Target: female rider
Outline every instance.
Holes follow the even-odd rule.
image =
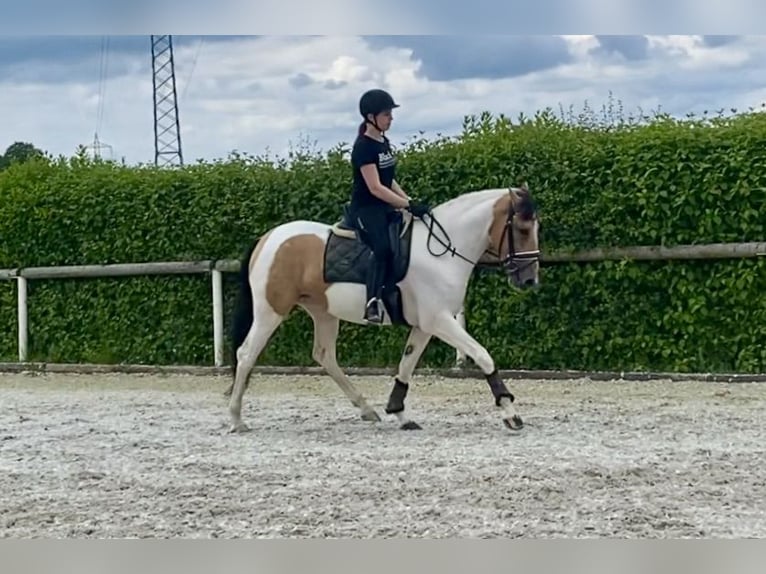
[[[385,134],[392,122],[392,109],[399,107],[388,92],[380,89],[372,89],[362,95],[359,104],[359,111],[364,119],[359,127],[358,134],[352,149],[351,158],[353,173],[353,189],[349,210],[360,231],[360,237],[373,252],[373,259],[367,279],[367,303],[365,311],[365,320],[370,323],[383,323],[382,291],[386,268],[391,254],[388,231],[391,214],[397,209],[406,209],[419,218],[429,210],[425,204],[411,203],[409,197],[396,182],[395,175],[396,160],[393,155],[390,143]]]

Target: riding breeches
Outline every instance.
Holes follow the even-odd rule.
[[[359,230],[360,239],[372,250],[370,265],[370,271],[367,277],[367,300],[376,297],[381,297],[383,285],[386,275],[386,268],[390,261],[392,253],[389,236],[390,212],[378,207],[356,209],[355,218],[356,224]]]

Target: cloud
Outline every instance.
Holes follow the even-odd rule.
[[[646,36],[624,35],[617,36],[611,35],[597,35],[596,38],[599,44],[598,48],[594,49],[594,52],[602,54],[617,54],[629,60],[642,60],[648,57],[648,52],[649,42]]]
[[[298,74],[289,78],[289,82],[292,87],[299,89],[305,87],[314,83],[311,77],[306,74],[302,72]]]
[[[106,56],[106,72],[111,78],[134,73],[151,73],[151,36],[84,36],[0,37],[0,76],[7,81],[38,83],[66,83],[98,80],[101,75],[101,59]],[[230,36],[172,36],[174,52],[197,46],[200,42],[211,43],[229,42],[242,37]]]
[[[736,42],[741,36],[731,35],[706,35],[701,37],[705,45],[712,47],[724,46]]]
[[[648,36],[641,38],[578,36],[552,37],[447,37],[268,36],[257,38],[218,38],[174,37],[176,71],[183,148],[186,161],[224,157],[234,149],[260,155],[266,150],[281,154],[299,140],[315,141],[323,149],[354,138],[359,119],[357,105],[360,93],[376,85],[390,90],[399,103],[390,137],[400,143],[424,129],[428,135],[459,133],[464,115],[490,111],[515,117],[522,112],[529,115],[546,106],[581,109],[585,100],[598,109],[611,92],[624,103],[627,112],[658,107],[675,114],[723,108],[757,106],[766,99],[766,39],[761,37],[709,38],[694,36]],[[92,143],[96,130],[101,141],[113,146],[113,155],[130,163],[154,161],[151,57],[148,37],[111,38],[105,84],[100,84],[101,37],[75,38],[0,39],[0,151],[15,141],[28,141],[53,153],[71,155],[79,144]]]
[[[364,38],[372,48],[389,47],[405,48],[411,52],[413,60],[420,62],[419,75],[432,81],[448,81],[457,79],[513,77],[547,69],[573,60],[565,41],[562,37],[526,36],[369,36]]]

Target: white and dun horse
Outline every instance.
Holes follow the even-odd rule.
[[[434,336],[456,349],[458,358],[470,357],[485,376],[504,423],[511,430],[521,430],[523,423],[514,406],[515,399],[499,376],[490,353],[465,330],[462,312],[468,282],[475,266],[503,268],[513,283],[520,288],[536,286],[539,280],[538,215],[528,190],[525,186],[489,189],[465,193],[436,206],[421,220],[404,213],[412,228],[410,262],[405,277],[398,283],[403,313],[410,330],[385,411],[397,416],[402,429],[420,429],[419,425],[407,417],[404,404],[413,372],[430,339]],[[233,381],[225,393],[229,397],[230,433],[250,430],[241,418],[242,400],[253,367],[273,333],[297,305],[310,314],[314,324],[313,356],[368,421],[381,421],[380,417],[341,369],[336,358],[336,343],[340,321],[362,324],[366,300],[366,286],[361,283],[341,282],[327,283],[324,276],[325,246],[335,226],[320,222],[299,220],[288,222],[272,228],[249,250],[242,261],[238,307],[234,312],[232,335]],[[432,248],[434,241],[443,248],[435,252]],[[392,325],[387,315],[384,325]]]

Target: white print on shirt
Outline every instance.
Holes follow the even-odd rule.
[[[393,156],[390,152],[380,152],[378,156],[379,168],[384,169],[392,166],[397,162]]]

